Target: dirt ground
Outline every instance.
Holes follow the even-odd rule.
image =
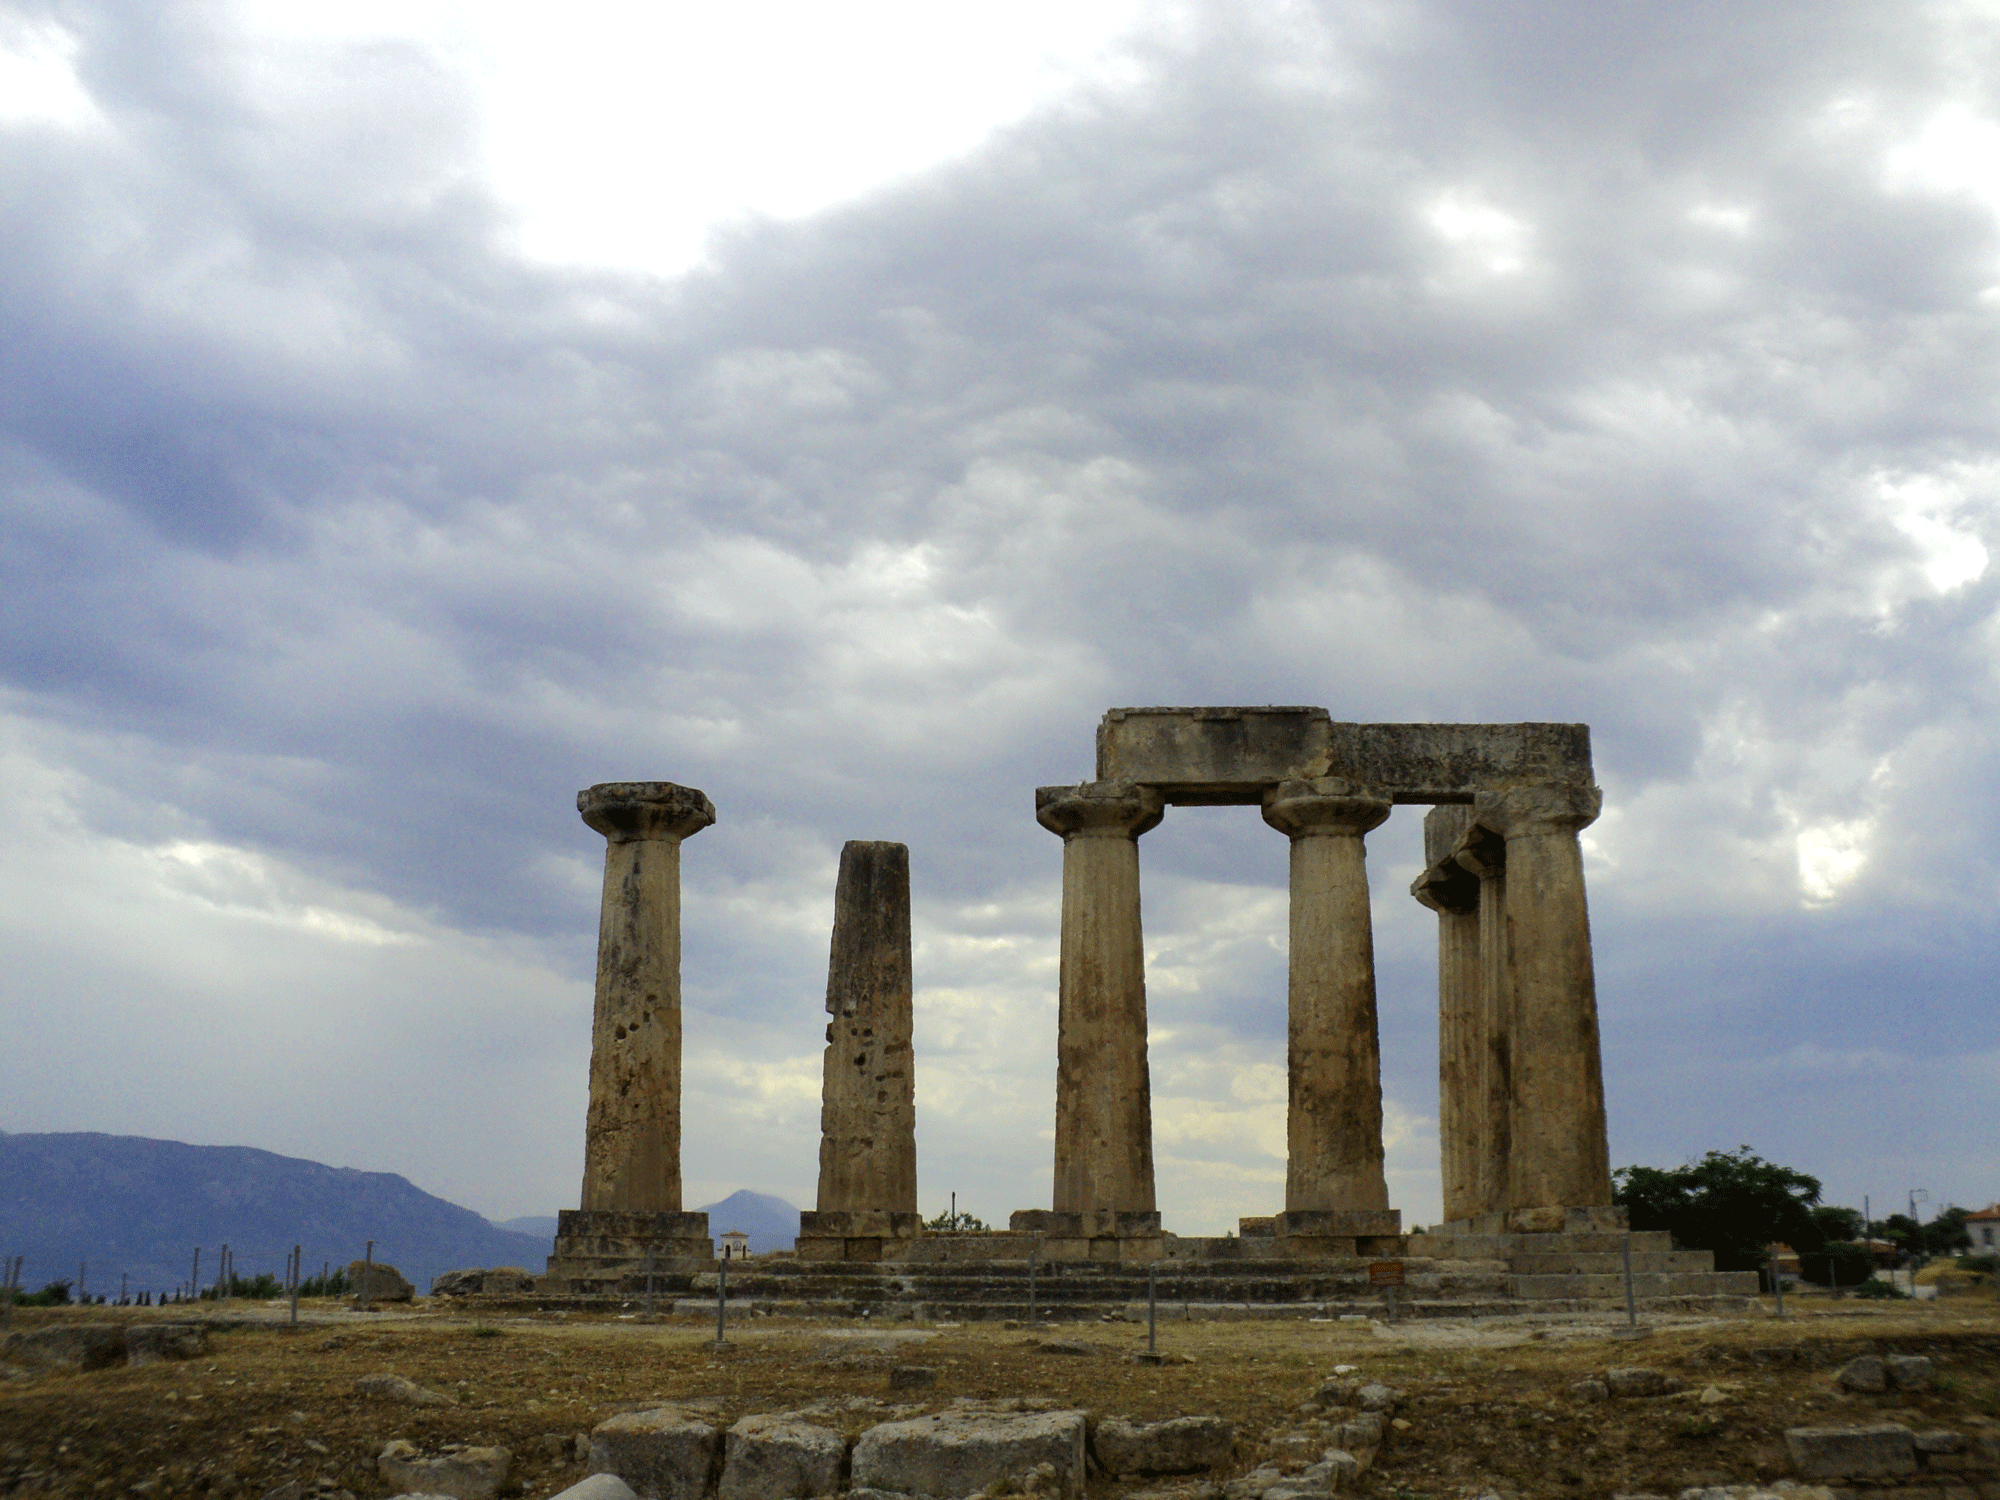
[[[1951,1298],[1927,1304],[1807,1303],[1784,1322],[1765,1316],[1660,1322],[1641,1340],[1613,1340],[1610,1324],[1161,1322],[1159,1349],[1185,1362],[1143,1365],[1144,1325],[1110,1322],[1010,1329],[990,1324],[877,1326],[737,1318],[717,1351],[711,1324],[433,1310],[368,1315],[309,1305],[297,1329],[278,1322],[216,1330],[208,1357],[185,1363],[50,1374],[0,1381],[0,1493],[177,1500],[255,1500],[288,1480],[370,1498],[385,1493],[371,1460],[385,1442],[497,1444],[511,1449],[519,1494],[545,1498],[585,1472],[565,1442],[615,1412],[660,1401],[707,1402],[717,1421],[820,1401],[837,1402],[852,1429],[970,1398],[1042,1397],[1094,1413],[1148,1419],[1213,1412],[1235,1420],[1242,1436],[1233,1473],[1247,1471],[1337,1364],[1404,1390],[1395,1431],[1354,1493],[1402,1500],[1439,1499],[1490,1486],[1509,1496],[1599,1496],[1782,1477],[1788,1468],[1781,1432],[1788,1426],[1865,1421],[1882,1411],[1919,1428],[2000,1429],[2000,1306]],[[1932,1392],[1859,1397],[1834,1393],[1830,1373],[1858,1353],[1927,1353],[1939,1367]],[[1679,1396],[1590,1403],[1570,1393],[1572,1382],[1617,1366],[1648,1366],[1688,1382]],[[455,1398],[455,1405],[422,1408],[355,1394],[357,1376],[395,1372]],[[166,1321],[175,1310],[18,1310],[17,1330],[58,1319]],[[893,1364],[933,1366],[934,1387],[891,1392]],[[1150,1485],[1093,1480],[1092,1494],[1113,1500]],[[919,1335],[892,1352],[870,1346],[895,1333]],[[1087,1345],[1081,1354],[1042,1349],[1050,1340]]]

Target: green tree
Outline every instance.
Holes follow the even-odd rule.
[[[1825,1242],[1852,1242],[1862,1238],[1863,1222],[1861,1213],[1852,1207],[1820,1206],[1810,1210],[1811,1216]]]
[[[969,1212],[953,1212],[948,1210],[923,1224],[925,1229],[932,1232],[950,1233],[987,1231],[988,1227],[985,1222]]]
[[[1635,1230],[1667,1230],[1680,1247],[1712,1251],[1719,1270],[1751,1270],[1763,1266],[1771,1243],[1780,1240],[1799,1250],[1821,1250],[1826,1237],[1812,1215],[1822,1190],[1818,1178],[1761,1159],[1746,1144],[1734,1152],[1710,1151],[1696,1161],[1672,1170],[1629,1165],[1614,1174],[1614,1202],[1624,1207]]]

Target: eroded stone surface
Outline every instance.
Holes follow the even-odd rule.
[[[1188,1416],[1156,1422],[1134,1422],[1120,1417],[1100,1420],[1090,1440],[1099,1463],[1113,1475],[1194,1473],[1215,1468],[1229,1461],[1235,1445],[1234,1425],[1217,1416]]]
[[[190,1323],[134,1324],[126,1329],[125,1340],[128,1363],[135,1366],[195,1358],[209,1352],[209,1333],[203,1325]]]
[[[854,1446],[852,1468],[852,1486],[953,1500],[991,1490],[1004,1481],[1014,1484],[1045,1463],[1054,1469],[1047,1492],[1072,1500],[1081,1494],[1084,1481],[1085,1413],[1073,1410],[1014,1415],[997,1413],[951,1413],[881,1424],[865,1431]]]
[[[912,1029],[912,986],[908,849],[901,843],[849,841],[841,851],[826,999],[830,1019],[823,1067],[822,1132],[817,1205],[819,1212],[866,1211],[916,1215],[917,1199]]]
[[[848,1443],[842,1434],[814,1424],[793,1413],[746,1416],[733,1425],[726,1436],[724,1465],[717,1500],[796,1500],[831,1495],[837,1492]]]
[[[30,1368],[94,1370],[125,1362],[127,1354],[126,1331],[122,1325],[109,1323],[59,1325],[11,1333],[0,1346],[0,1359]]]
[[[405,1303],[414,1300],[415,1288],[393,1265],[380,1261],[355,1260],[349,1263],[345,1273],[356,1302],[362,1300],[364,1292],[369,1303]]]
[[[457,1500],[493,1500],[507,1478],[511,1458],[506,1448],[479,1446],[461,1447],[448,1451],[426,1454],[407,1441],[399,1440],[387,1444],[377,1458],[376,1470],[392,1495],[425,1495],[450,1496]]]
[[[1913,1432],[1900,1424],[1887,1423],[1862,1426],[1796,1428],[1785,1430],[1785,1442],[1796,1472],[1805,1479],[1862,1479],[1895,1477],[1915,1473],[1918,1466]]]
[[[642,1500],[702,1500],[715,1481],[722,1450],[721,1436],[715,1427],[669,1407],[615,1415],[592,1430],[589,1463],[592,1472],[614,1474],[632,1488]]]

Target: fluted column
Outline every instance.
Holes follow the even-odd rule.
[[[598,955],[582,1209],[678,1213],[682,1208],[681,1135],[680,843],[716,820],[713,805],[701,791],[665,782],[598,784],[578,794],[577,806],[586,824],[607,837]]]
[[[1480,1144],[1471,1163],[1469,1180],[1474,1215],[1502,1214],[1509,1205],[1513,1097],[1512,1074],[1513,999],[1505,922],[1506,844],[1499,835],[1475,822],[1467,827],[1456,848],[1453,862],[1477,880],[1478,981],[1476,1058],[1469,1127]]]
[[[1160,823],[1164,808],[1160,793],[1138,784],[1110,782],[1038,789],[1037,821],[1064,838],[1053,1208],[1060,1213],[1102,1211],[1151,1214],[1155,1209],[1143,948],[1137,838]]]
[[[1521,1227],[1557,1227],[1555,1209],[1609,1206],[1611,1197],[1599,1030],[1579,831],[1598,816],[1602,793],[1587,784],[1543,783],[1478,794],[1474,820],[1505,839],[1505,965],[1511,997],[1510,1121],[1508,1209]]]
[[[1286,1211],[1386,1209],[1379,1049],[1370,911],[1363,836],[1389,816],[1390,803],[1375,791],[1336,779],[1284,782],[1264,796],[1265,821],[1291,838],[1288,988],[1288,1151]]]
[[[1435,806],[1424,820],[1426,869],[1412,885],[1413,896],[1438,914],[1439,1131],[1444,1221],[1460,1223],[1486,1211],[1481,1188],[1486,1142],[1486,1036],[1483,969],[1481,959],[1479,879],[1452,857],[1471,819],[1471,808],[1463,803]]]

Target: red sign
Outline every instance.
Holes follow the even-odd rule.
[[[1404,1264],[1400,1261],[1377,1261],[1369,1264],[1369,1279],[1371,1287],[1380,1288],[1406,1285]]]

